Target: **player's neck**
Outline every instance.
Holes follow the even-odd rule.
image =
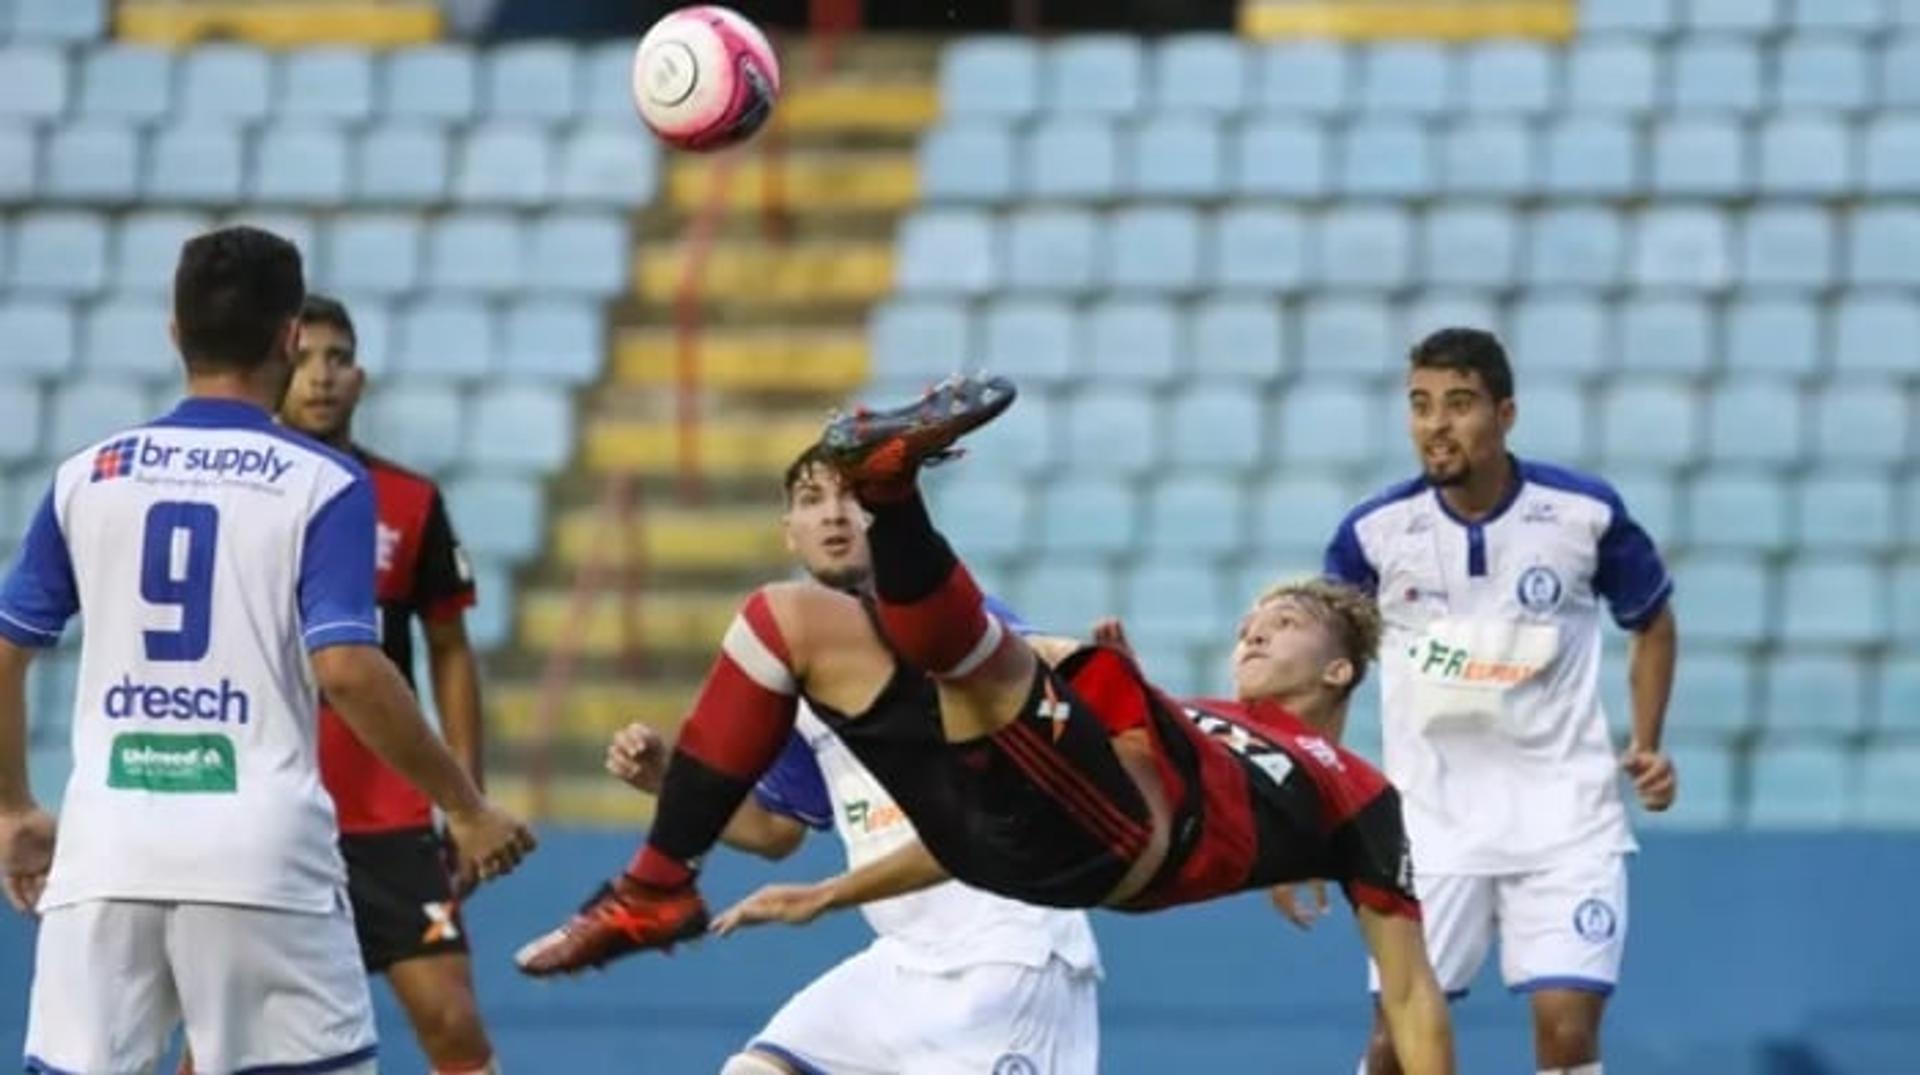
[[[1442,486],[1437,491],[1449,510],[1458,518],[1471,521],[1482,519],[1497,509],[1506,499],[1518,475],[1511,455],[1503,451],[1494,465],[1472,471],[1465,482],[1456,485]]]
[[[190,373],[186,384],[187,395],[193,398],[230,400],[249,403],[271,413],[277,401],[278,392],[261,378],[238,372]]]

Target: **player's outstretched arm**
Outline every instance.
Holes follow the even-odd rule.
[[[724,936],[742,927],[771,922],[801,925],[812,921],[827,911],[853,907],[926,889],[949,879],[949,875],[921,842],[917,840],[847,873],[809,885],[779,884],[765,886],[717,917],[712,930]]]
[[[1450,1017],[1445,996],[1439,987],[1427,953],[1421,923],[1416,919],[1379,912],[1365,905],[1354,906],[1361,933],[1380,972],[1380,1004],[1403,1075],[1452,1075],[1456,1072]]]
[[[55,828],[54,818],[38,807],[30,791],[26,754],[25,676],[35,651],[0,637],[0,870],[9,903],[18,911],[30,914],[37,903],[51,865]]]

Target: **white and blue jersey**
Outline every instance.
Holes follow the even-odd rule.
[[[1619,626],[1636,631],[1659,615],[1673,583],[1652,542],[1610,486],[1596,478],[1550,465],[1516,460],[1517,483],[1505,501],[1481,521],[1458,519],[1424,478],[1399,484],[1357,507],[1341,523],[1326,552],[1325,572],[1376,594],[1385,623],[1380,657],[1385,771],[1399,790],[1418,869],[1424,873],[1496,875],[1544,869],[1584,855],[1628,852],[1635,849],[1618,785],[1620,776],[1598,690],[1603,602]]]
[[[98,442],[61,463],[0,591],[0,635],[23,646],[52,646],[76,612],[85,620],[72,722],[73,770],[65,793],[60,838],[41,910],[100,899],[212,902],[322,913],[331,912],[344,881],[331,802],[320,784],[316,761],[316,689],[306,654],[333,644],[380,644],[374,593],[375,501],[366,473],[353,459],[276,425],[264,409],[239,401],[191,397],[163,418]]]

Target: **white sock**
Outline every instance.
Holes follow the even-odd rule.
[[[1602,1066],[1600,1061],[1595,1061],[1590,1063],[1576,1066],[1551,1069],[1542,1069],[1538,1075],[1602,1075]]]

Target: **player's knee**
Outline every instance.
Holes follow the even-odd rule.
[[[750,1051],[730,1056],[720,1070],[720,1075],[794,1075],[793,1070],[781,1060],[767,1054],[754,1051]]]
[[[1549,1069],[1578,1066],[1595,1060],[1599,1054],[1599,1028],[1586,1011],[1575,1009],[1553,1009],[1536,1012],[1535,1025],[1536,1048],[1541,1065]]]
[[[465,990],[449,990],[436,996],[413,1013],[415,1026],[423,1052],[427,1054],[436,1072],[489,1072],[493,1062],[491,1046],[486,1036],[472,993]]]

